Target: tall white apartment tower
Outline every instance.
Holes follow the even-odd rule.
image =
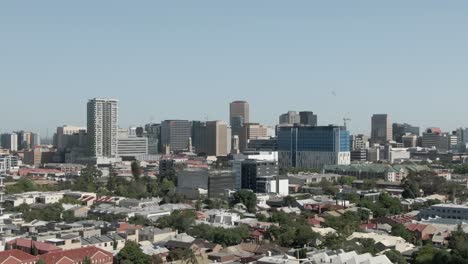
[[[90,156],[95,157],[105,157],[112,158],[117,157],[118,131],[118,100],[114,99],[99,99],[95,98],[88,101],[87,106],[87,123],[88,141],[90,153]]]

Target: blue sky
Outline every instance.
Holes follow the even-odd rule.
[[[251,120],[271,125],[276,123],[279,114],[288,110],[310,110],[319,114],[319,124],[341,123],[344,116],[351,117],[350,132],[369,132],[372,113],[389,113],[394,121],[412,123],[423,127],[439,126],[446,130],[468,125],[467,115],[468,81],[468,1],[403,1],[277,1],[273,0],[257,1],[246,0],[226,1],[122,1],[118,0],[32,1],[1,1],[0,6],[0,88],[3,113],[0,117],[0,132],[25,128],[44,134],[47,127],[51,131],[61,124],[85,125],[85,109],[87,98],[112,97],[120,99],[120,122],[123,127],[174,118],[195,119],[228,119],[228,102],[241,99],[251,102]]]

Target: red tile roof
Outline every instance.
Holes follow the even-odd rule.
[[[14,246],[30,249],[31,249],[33,244],[34,246],[38,251],[47,252],[61,251],[62,249],[51,244],[35,241],[28,239],[23,238],[19,238],[8,242],[9,245]]]
[[[112,263],[113,259],[112,253],[102,250],[96,247],[85,247],[87,248],[82,248],[50,253],[46,254],[40,257],[42,259],[48,264],[54,264],[58,263],[62,260],[65,259],[71,260],[75,262],[81,262],[84,258],[89,257],[92,261],[96,259],[101,259],[105,260],[102,263]],[[98,262],[96,263],[100,263],[102,262]]]
[[[13,249],[15,250],[9,250],[0,252],[0,263],[16,264],[20,264],[33,262],[37,260],[37,257],[24,252],[19,250]]]
[[[121,233],[122,232],[126,232],[128,230],[135,230],[143,228],[143,226],[139,225],[132,225],[128,223],[122,222],[123,223],[119,223],[119,227],[117,228],[117,232]]]
[[[396,223],[401,224],[411,223],[414,219],[415,218],[405,215],[396,215],[398,216],[392,216],[388,218]]]
[[[405,224],[406,229],[407,229],[412,232],[417,232],[415,231],[421,232],[425,231],[424,230],[427,226],[428,225],[420,224],[406,223],[408,224]]]

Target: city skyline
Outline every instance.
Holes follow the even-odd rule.
[[[394,1],[387,3],[364,1],[357,3],[300,2],[296,5],[277,1],[262,2],[238,1],[234,3],[210,1],[195,4],[188,2],[182,7],[175,3],[156,3],[149,1],[141,5],[131,5],[123,1],[113,1],[111,5],[86,1],[78,3],[65,3],[58,1],[43,1],[29,4],[27,10],[18,2],[0,3],[0,32],[4,38],[0,45],[0,87],[8,92],[2,94],[2,107],[14,110],[14,115],[0,116],[0,131],[35,130],[45,137],[48,128],[50,138],[55,127],[66,124],[85,126],[86,120],[82,103],[94,97],[119,98],[122,110],[119,123],[124,127],[168,119],[221,120],[229,123],[228,103],[235,100],[249,101],[252,121],[274,126],[279,115],[290,110],[309,110],[319,115],[319,125],[342,124],[343,116],[352,119],[347,125],[352,133],[370,133],[370,118],[373,114],[388,113],[394,122],[414,124],[423,128],[435,126],[447,131],[467,125],[464,98],[468,97],[466,66],[468,38],[461,34],[468,24],[468,3],[443,3],[436,1]]]
[[[125,113],[126,109],[123,109],[119,115],[118,123],[120,128],[143,127],[147,124],[156,123],[160,124],[164,121],[171,120],[208,121],[223,121],[229,124],[229,102],[227,102],[224,109],[227,115],[224,119],[221,116],[220,111],[214,111],[215,115],[221,118],[213,118],[209,115],[200,114],[200,118],[188,118],[181,115],[165,117],[156,120],[153,114],[147,122],[143,120],[140,122],[130,121],[129,117],[134,116],[128,113]],[[66,121],[45,127],[39,126],[35,127],[31,126],[22,126],[9,128],[5,126],[0,126],[0,133],[10,133],[20,131],[29,131],[37,133],[44,139],[46,138],[50,139],[52,138],[56,128],[65,125],[78,126],[82,126],[86,127],[87,120],[85,108],[82,116],[78,118],[83,121],[76,122],[72,121]],[[368,123],[361,127],[359,127],[355,124],[353,125],[355,119],[351,118],[347,123],[347,128],[351,134],[362,134],[371,136],[372,120],[372,116],[378,114],[387,114],[393,119],[392,113],[369,113],[371,114],[367,117]],[[450,132],[455,131],[459,128],[468,126],[463,125],[461,122],[453,127],[446,128],[446,127],[434,125],[419,125],[421,121],[396,120],[392,119],[391,124],[398,123],[408,123],[420,128],[422,132],[429,128],[440,127],[443,132]],[[287,111],[295,111],[298,113],[301,111],[312,111],[319,116],[318,126],[338,125],[343,127],[343,118],[349,118],[353,116],[349,113],[342,118],[336,117],[337,122],[330,122],[322,119],[320,114],[310,109],[293,109]],[[278,117],[283,113],[279,112],[277,116],[272,117],[270,122],[266,122],[258,121],[254,116],[253,121],[251,117],[250,123],[259,123],[270,127],[274,127],[279,124]],[[85,99],[84,103],[94,98],[110,98],[118,100],[120,105],[122,104],[122,100],[115,97],[109,97],[102,96]],[[196,112],[186,115],[189,116],[197,116]],[[251,103],[250,116],[254,113]],[[357,119],[363,122],[366,118],[360,117]],[[127,119],[122,121],[121,116],[127,117]],[[248,103],[250,101],[244,100]]]

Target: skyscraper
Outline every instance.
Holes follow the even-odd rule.
[[[230,153],[231,147],[231,129],[225,122],[221,121],[210,121],[206,122],[207,150],[206,154],[210,156],[226,156]]]
[[[223,121],[206,121],[208,122],[193,121],[192,126],[192,134],[193,144],[196,153],[200,154],[204,154],[208,156],[226,156],[230,153],[231,149],[231,128]]]
[[[90,156],[95,157],[107,157],[112,158],[117,157],[118,131],[118,100],[114,99],[101,99],[95,98],[88,101],[87,106],[87,124],[88,140]]]
[[[148,139],[148,154],[155,155],[155,154],[159,154],[161,149],[160,143],[161,137],[161,125],[159,124],[149,123],[151,124],[146,124],[145,127],[146,135]]]
[[[262,125],[258,123],[246,123],[242,128],[239,137],[239,148],[242,153],[246,148],[247,148],[249,140],[253,139],[266,138],[268,130],[267,127]]]
[[[371,142],[374,144],[382,144],[392,140],[393,134],[392,128],[392,124],[388,115],[386,114],[374,114],[372,117],[371,124],[372,128],[371,129]]]
[[[16,133],[12,133],[10,134],[2,134],[1,137],[1,144],[3,148],[8,149],[13,152],[19,151],[18,150],[18,137]]]
[[[420,135],[420,131],[419,127],[416,127],[406,123],[402,124],[397,123],[393,123],[392,127],[393,139],[394,140],[397,142],[402,143],[402,137],[407,134],[410,134],[418,136]]]
[[[232,129],[232,134],[235,135],[239,135],[240,131],[240,128],[244,125],[242,124],[248,123],[250,122],[249,113],[249,106],[248,102],[244,101],[235,101],[230,103],[230,125]]]
[[[279,120],[279,124],[282,125],[290,125],[299,124],[301,123],[301,119],[299,113],[295,111],[288,111],[287,113],[280,115]]]
[[[317,115],[310,111],[301,111],[300,113],[299,111],[300,120],[300,124],[302,125],[317,126],[318,122],[318,120]]]
[[[161,145],[164,150],[169,150],[175,152],[181,151],[185,151],[189,150],[189,144],[192,134],[192,122],[185,120],[164,120],[161,125]]]
[[[56,134],[56,140],[55,144],[58,151],[64,151],[66,148],[79,146],[83,146],[85,144],[80,144],[79,139],[80,133],[82,134],[86,134],[86,129],[85,127],[81,127],[68,125],[63,125],[65,126],[57,127]]]

